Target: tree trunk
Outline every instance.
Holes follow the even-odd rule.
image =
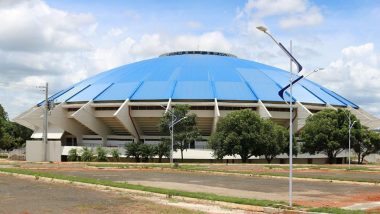
[[[358,153],[358,164],[361,164],[362,163],[361,159],[361,155],[362,154]]]
[[[363,163],[365,156],[366,155],[362,155],[361,159],[360,163],[361,161],[361,165]]]
[[[159,155],[158,162],[161,163],[162,161],[162,155]]]
[[[268,164],[270,164],[273,159],[273,157],[269,156],[265,156],[265,158]]]
[[[183,149],[181,149],[181,162],[183,162]]]
[[[241,155],[240,154],[242,163],[247,163],[248,157],[245,155]]]
[[[328,157],[328,162],[329,164],[333,164],[335,162],[335,158],[334,154],[329,152],[327,155]]]

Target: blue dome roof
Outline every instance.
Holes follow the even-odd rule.
[[[86,102],[92,100],[96,102],[133,100],[131,101],[154,100],[186,100],[201,101],[218,99],[220,101],[257,101],[280,102],[284,101],[278,96],[278,91],[289,82],[289,72],[260,63],[237,58],[230,54],[203,52],[179,52],[172,54],[166,54],[159,57],[125,65],[93,76],[57,93],[50,98],[57,103],[64,102]],[[302,103],[319,104],[328,104],[340,106],[351,106],[358,109],[358,106],[339,95],[307,79],[303,79],[293,88],[294,100]]]

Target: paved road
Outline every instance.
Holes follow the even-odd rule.
[[[218,175],[205,173],[185,172],[176,172],[164,170],[142,170],[120,169],[116,170],[104,169],[73,169],[55,170],[47,169],[41,171],[49,171],[55,173],[93,178],[110,180],[120,182],[127,182],[137,184],[199,192],[209,192],[218,194],[242,197],[250,197],[259,199],[280,200],[286,201],[288,196],[288,180],[283,178],[268,178],[231,175]],[[356,197],[359,201],[359,196],[372,195],[379,196],[380,201],[380,186],[369,185],[338,184],[325,181],[294,181],[294,193],[296,201],[300,201],[319,202],[329,204],[337,202],[342,202],[344,206],[354,202],[351,198]]]
[[[93,214],[116,213],[167,213],[175,214],[180,213],[192,213],[194,212],[182,209],[168,206],[159,205],[145,201],[137,200],[123,194],[100,191],[77,187],[71,185],[63,184],[43,183],[43,182],[19,178],[12,176],[0,174],[0,214],[19,213],[31,214],[34,213],[85,213]]]

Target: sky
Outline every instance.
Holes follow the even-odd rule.
[[[241,58],[260,62],[285,69],[289,69],[289,60],[273,42],[264,34],[255,28],[260,25],[265,25],[279,41],[287,45],[292,39],[294,55],[304,67],[305,72],[320,68],[325,69],[308,77],[349,99],[367,111],[380,117],[380,30],[378,26],[380,19],[380,1],[370,0],[240,0],[233,1],[201,0],[184,1],[172,0],[107,1],[99,0],[32,0],[28,1],[12,0],[1,0],[0,5],[0,16],[2,20],[0,27],[0,102],[8,113],[11,119],[24,112],[44,98],[44,94],[38,87],[49,81],[50,95],[81,80],[103,71],[125,64],[149,58],[153,58],[163,53],[181,50],[198,50],[219,51],[231,53]]]

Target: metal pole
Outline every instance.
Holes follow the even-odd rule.
[[[349,170],[351,167],[351,127],[352,129],[351,124],[351,120],[349,117],[349,155],[348,159],[349,163]]]
[[[171,144],[170,159],[170,164],[173,165],[173,159],[174,143],[174,116],[172,112],[171,117],[171,121],[172,119],[171,126]]]
[[[44,114],[43,137],[43,141],[45,145],[45,160],[48,161],[48,136],[47,132],[48,128],[48,104],[49,106],[48,99],[48,82],[46,82],[45,89],[45,99]]]
[[[292,159],[293,153],[292,147],[293,145],[293,102],[292,85],[293,87],[292,81],[293,83],[292,61],[293,60],[290,60],[290,89],[289,87],[290,93],[290,114],[289,125],[290,123],[289,132],[289,206],[292,207],[292,186],[293,166],[293,157]],[[290,53],[292,53],[292,42],[290,39]]]

